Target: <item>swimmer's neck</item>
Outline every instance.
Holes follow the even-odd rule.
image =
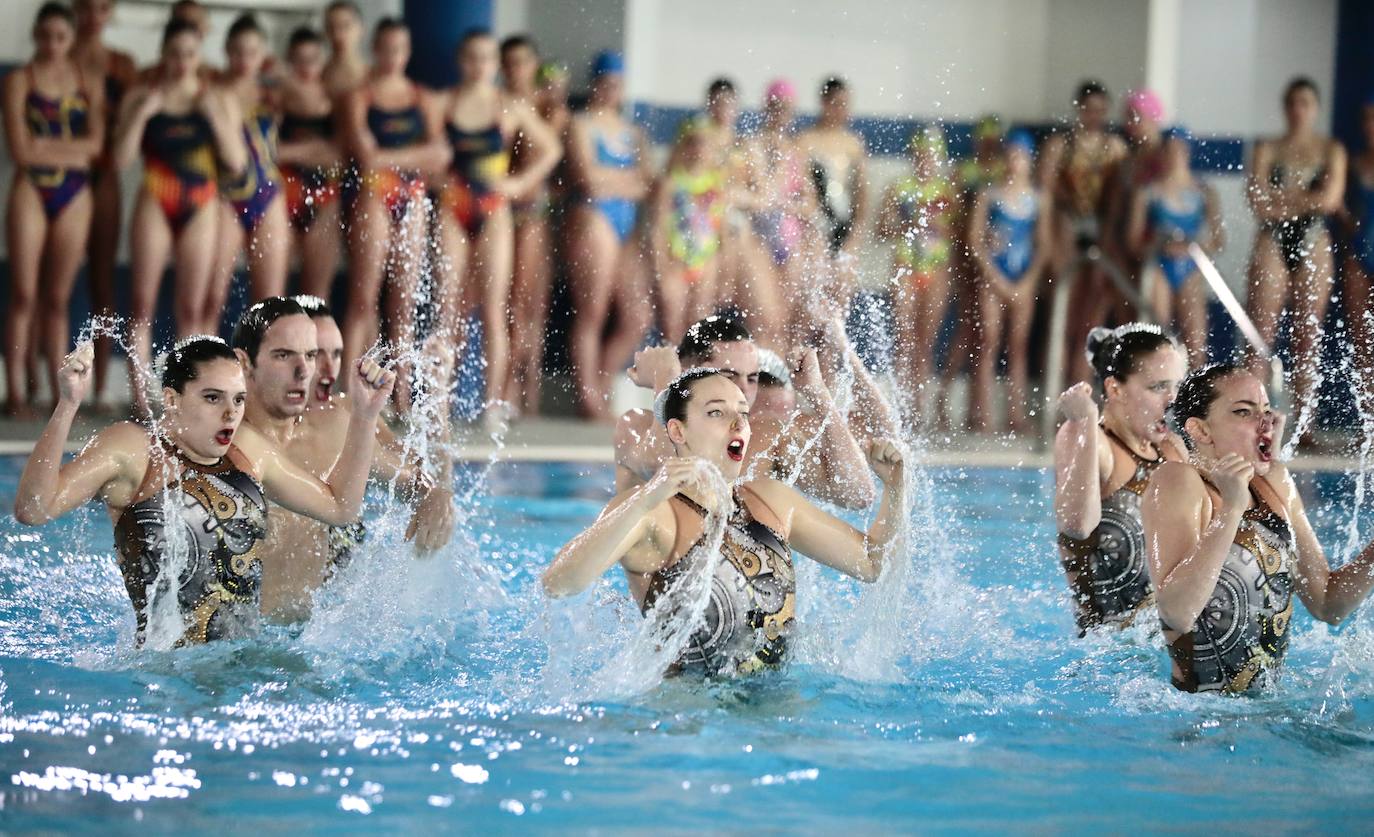
[[[1159,456],[1159,451],[1152,442],[1138,437],[1125,422],[1117,419],[1113,411],[1105,411],[1102,420],[1102,425],[1120,440],[1133,452],[1140,455]]]
[[[249,398],[246,405],[243,421],[251,425],[261,434],[279,446],[282,446],[289,442],[297,435],[302,424],[302,416],[287,416],[279,417],[271,415],[263,406],[260,399]]]

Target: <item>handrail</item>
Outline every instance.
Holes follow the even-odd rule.
[[[1259,357],[1269,362],[1271,375],[1270,388],[1276,395],[1284,392],[1283,378],[1284,372],[1282,363],[1262,337],[1213,262],[1196,242],[1188,243],[1189,254],[1213,292],[1246,340]]]

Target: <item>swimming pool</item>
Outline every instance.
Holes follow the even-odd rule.
[[[817,568],[799,573],[802,631],[795,664],[785,672],[710,688],[674,680],[637,693],[615,668],[639,621],[618,579],[574,600],[549,604],[538,594],[537,574],[560,544],[600,511],[613,476],[606,466],[507,464],[459,475],[474,497],[450,552],[418,561],[395,546],[395,527],[377,527],[370,558],[334,590],[305,629],[271,631],[260,641],[160,654],[131,652],[132,616],[113,561],[108,520],[98,508],[45,530],[21,530],[6,513],[0,525],[0,828],[7,830],[509,831],[519,828],[591,830],[948,831],[972,828],[1333,831],[1367,827],[1374,810],[1374,641],[1367,612],[1336,632],[1300,615],[1282,688],[1261,699],[1219,699],[1178,694],[1169,687],[1159,636],[1143,625],[1122,635],[1076,640],[1052,544],[1048,473],[1027,469],[933,469],[916,512],[911,561],[866,591]],[[1348,541],[1350,477],[1302,475],[1320,536],[1331,552]],[[20,461],[0,460],[0,501],[9,509]]]

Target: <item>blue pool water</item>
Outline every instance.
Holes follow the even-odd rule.
[[[368,559],[327,596],[304,629],[273,629],[258,641],[159,654],[129,650],[133,619],[112,559],[110,526],[99,508],[43,530],[23,530],[5,515],[0,531],[0,830],[272,831],[746,830],[821,832],[990,828],[1028,830],[1344,831],[1369,828],[1374,809],[1374,646],[1367,613],[1335,632],[1299,616],[1286,679],[1275,693],[1259,699],[1226,700],[1177,694],[1169,686],[1158,634],[1145,625],[1121,635],[1076,639],[1052,545],[1048,473],[1026,469],[935,469],[918,503],[909,564],[898,561],[881,584],[866,590],[818,569],[802,572],[799,660],[784,672],[711,688],[679,680],[636,689],[616,667],[640,622],[616,578],[574,600],[549,604],[538,594],[537,575],[559,545],[594,517],[608,495],[612,474],[607,467],[519,464],[459,475],[472,496],[453,548],[437,558],[414,560],[379,526]],[[1353,480],[1336,474],[1300,479],[1328,552],[1345,555]],[[20,463],[0,460],[0,500],[8,509]]]

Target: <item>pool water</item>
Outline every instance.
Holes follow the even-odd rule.
[[[1053,544],[1049,473],[1028,469],[934,469],[918,475],[909,560],[893,560],[880,584],[866,589],[810,564],[799,575],[802,628],[791,667],[747,681],[709,685],[680,679],[644,686],[621,667],[642,623],[617,574],[582,596],[551,604],[539,594],[537,576],[559,545],[593,519],[609,495],[612,472],[604,466],[505,464],[460,473],[463,520],[449,551],[418,560],[397,543],[404,519],[374,527],[368,552],[321,599],[305,627],[270,629],[260,640],[163,653],[131,651],[133,620],[113,559],[109,521],[97,507],[41,530],[22,529],[6,514],[0,527],[0,830],[505,832],[518,829],[819,832],[999,830],[1342,831],[1367,828],[1374,811],[1374,643],[1367,613],[1334,631],[1301,614],[1280,688],[1256,700],[1178,694],[1167,685],[1167,659],[1153,625],[1077,640]],[[1353,478],[1323,473],[1299,477],[1323,542],[1335,556],[1349,554]],[[0,500],[8,509],[21,462],[0,461]]]

